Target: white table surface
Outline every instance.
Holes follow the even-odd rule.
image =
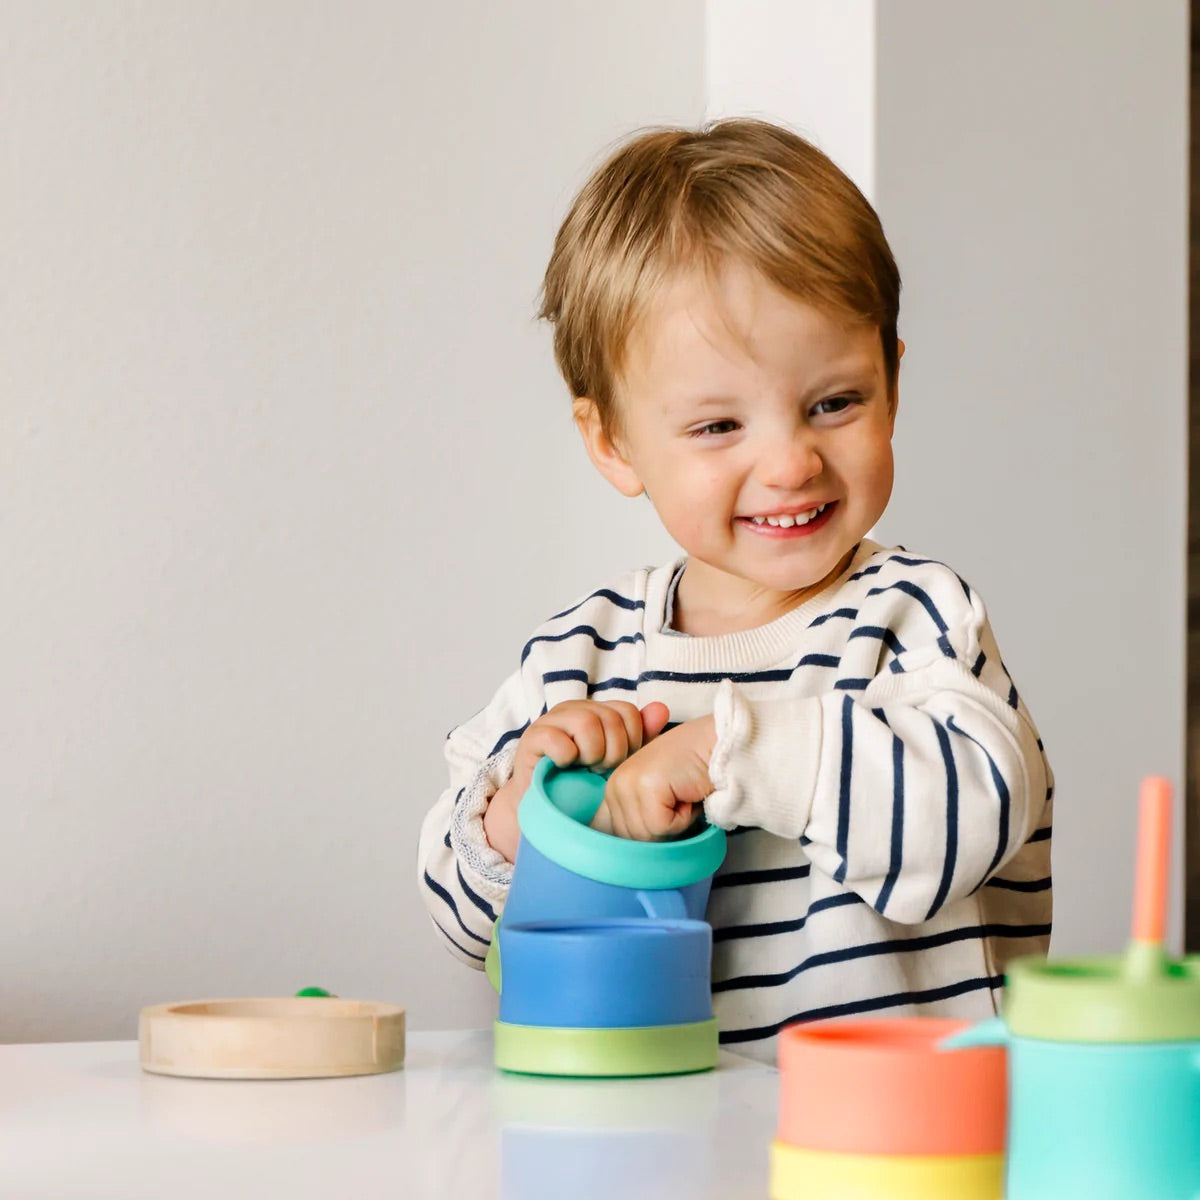
[[[563,1080],[507,1075],[493,1069],[490,1031],[409,1033],[405,1068],[393,1074],[346,1079],[290,1081],[214,1081],[155,1076],[139,1070],[136,1042],[0,1045],[0,1198],[203,1198],[254,1197],[416,1200],[423,1197],[518,1200],[661,1200],[767,1196],[768,1151],[777,1112],[778,1074],[770,1067],[723,1051],[717,1070],[698,1075],[638,1080]]]

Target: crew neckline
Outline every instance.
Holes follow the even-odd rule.
[[[798,635],[821,613],[832,608],[841,584],[883,547],[868,539],[862,539],[845,569],[821,592],[790,611],[761,626],[719,635],[693,635],[665,628],[671,584],[687,562],[686,554],[651,571],[646,586],[644,628],[648,665],[665,669],[718,670],[753,670],[776,663],[798,644]]]

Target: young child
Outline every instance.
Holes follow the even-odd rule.
[[[714,931],[713,996],[723,1044],[771,1061],[778,1030],[795,1020],[853,1014],[982,1016],[994,1012],[1009,957],[1046,951],[1050,932],[1051,774],[1035,727],[1001,659],[981,597],[943,563],[866,538],[886,507],[893,481],[891,440],[897,409],[899,276],[876,214],[850,180],[798,135],[756,120],[641,134],[620,149],[585,185],[558,234],[544,284],[543,316],[554,324],[556,358],[574,399],[574,418],[594,466],[625,496],[647,495],[683,557],[609,581],[540,626],[488,706],[448,736],[449,786],[423,822],[419,856],[423,898],[450,951],[480,968],[509,885],[518,838],[516,808],[538,759],[614,768],[595,825],[625,838],[677,837],[701,815],[731,833],[706,913]]]

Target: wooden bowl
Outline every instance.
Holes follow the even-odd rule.
[[[346,1076],[390,1072],[403,1065],[405,1046],[405,1009],[394,1005],[329,997],[285,997],[195,1001],[147,1007],[141,1010],[139,1022],[139,1056],[142,1069],[156,1074],[223,1079],[281,1079]]]

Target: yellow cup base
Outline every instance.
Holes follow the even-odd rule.
[[[810,1150],[775,1141],[771,1145],[770,1200],[1003,1200],[1004,1159],[1002,1154],[922,1156],[852,1154]]]

